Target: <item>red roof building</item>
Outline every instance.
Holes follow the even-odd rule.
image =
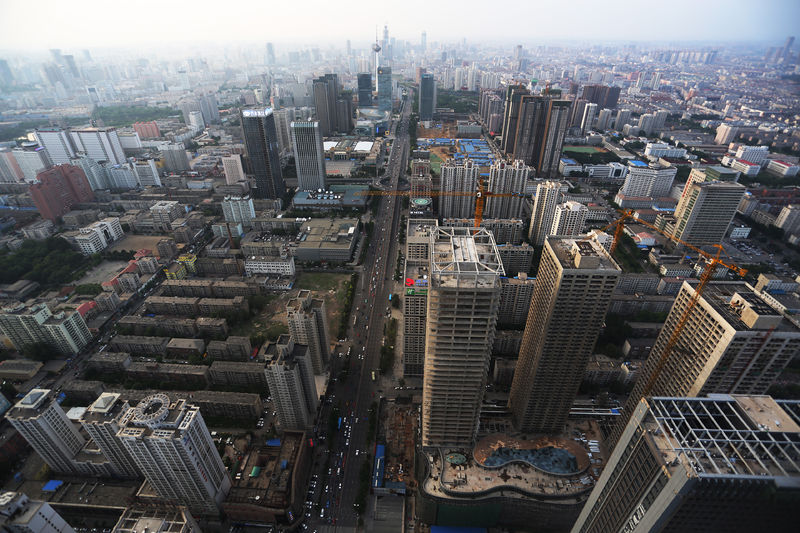
[[[73,206],[80,203],[93,201],[95,197],[83,170],[79,167],[67,164],[62,164],[41,172],[37,176],[38,182],[33,184],[30,188],[30,194],[39,212],[43,218],[53,221],[71,210]]]

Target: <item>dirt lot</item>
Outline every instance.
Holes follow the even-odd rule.
[[[237,325],[231,330],[231,335],[241,335],[245,336],[262,335],[268,338],[273,338],[279,334],[288,332],[286,306],[289,300],[296,297],[301,289],[311,290],[314,298],[321,298],[325,300],[329,331],[331,343],[335,343],[346,292],[344,287],[350,276],[348,274],[308,273],[300,273],[294,289],[280,295],[270,296],[269,303],[261,313],[249,322]]]
[[[101,264],[88,272],[79,280],[73,284],[76,285],[101,283],[110,279],[128,265],[128,261],[103,261]]]
[[[110,251],[123,250],[131,250],[135,251],[143,248],[152,250],[156,253],[156,246],[159,240],[166,238],[163,236],[137,235],[127,234],[121,239],[108,248]]]

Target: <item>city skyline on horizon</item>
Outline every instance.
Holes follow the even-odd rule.
[[[340,44],[357,35],[356,44],[370,42],[373,33],[382,38],[384,24],[388,25],[390,37],[418,44],[422,32],[428,33],[428,43],[449,42],[534,43],[546,41],[566,42],[627,43],[754,43],[780,41],[797,31],[791,20],[800,20],[800,4],[784,0],[760,4],[715,0],[698,4],[683,0],[677,0],[654,21],[642,20],[642,15],[636,12],[637,4],[630,0],[622,0],[610,8],[596,9],[596,4],[583,0],[569,14],[569,18],[562,17],[562,10],[538,3],[523,3],[508,11],[516,15],[497,22],[497,31],[493,33],[485,18],[471,15],[480,12],[483,5],[475,0],[463,0],[457,4],[466,16],[449,27],[445,24],[452,16],[450,1],[433,4],[416,1],[402,12],[386,8],[326,15],[321,21],[303,20],[295,24],[271,26],[269,21],[294,17],[291,5],[248,6],[243,2],[211,17],[206,15],[215,5],[203,0],[190,12],[179,5],[163,4],[147,0],[139,5],[145,11],[156,10],[159,16],[133,23],[119,22],[109,18],[109,9],[95,0],[84,0],[78,5],[42,0],[39,7],[51,17],[30,19],[21,4],[9,4],[0,9],[0,50],[46,50],[50,48],[110,48],[120,48],[169,44],[196,46],[202,42],[206,45],[243,45],[261,41],[303,46]],[[263,17],[267,29],[262,39],[242,39],[243,35],[255,34],[250,21]],[[324,9],[325,2],[310,0],[309,11]],[[750,24],[760,17],[770,25]]]

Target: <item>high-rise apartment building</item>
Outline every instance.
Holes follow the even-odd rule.
[[[79,155],[70,163],[81,168],[84,172],[92,190],[94,191],[112,188],[107,168],[103,165],[85,155]]]
[[[378,106],[378,110],[391,112],[393,107],[392,88],[392,69],[388,66],[379,66],[377,69]]]
[[[516,136],[520,114],[522,96],[529,95],[529,91],[522,85],[509,85],[506,92],[502,128],[502,137],[500,145],[501,150],[507,154],[514,154],[514,158],[522,158],[515,153]],[[527,160],[526,163],[531,163]]]
[[[108,460],[119,477],[136,478],[142,476],[128,450],[118,436],[123,418],[130,408],[128,403],[120,399],[120,394],[107,392],[101,394],[86,410],[81,416],[80,424]]]
[[[487,382],[488,369],[495,332],[500,295],[500,277],[505,274],[492,234],[482,228],[474,234],[471,228],[439,228],[432,231],[430,237],[430,259],[427,301],[427,333],[425,347],[422,410],[422,444],[423,448],[444,447],[472,448],[478,427],[480,407]]]
[[[521,327],[525,325],[530,306],[531,301],[536,280],[535,278],[528,278],[526,273],[520,271],[516,277],[505,277],[501,278],[501,294],[498,312],[498,326],[514,328]]]
[[[714,139],[715,144],[726,145],[734,141],[739,132],[739,128],[728,124],[722,124],[716,128],[716,132],[715,141]]]
[[[783,207],[780,212],[775,222],[775,226],[784,230],[784,232],[788,234],[793,233],[797,233],[800,229],[800,204],[792,204]]]
[[[34,388],[6,413],[6,417],[14,428],[20,433],[43,460],[56,472],[70,474],[79,474],[73,459],[86,443],[86,439],[81,435],[78,429],[68,418],[56,399],[56,395],[49,389]]]
[[[167,171],[178,172],[186,171],[190,169],[189,159],[185,147],[183,143],[171,143],[167,144],[162,144],[159,148],[164,165],[164,166]]]
[[[419,85],[419,120],[425,122],[433,120],[433,116],[436,106],[436,83],[433,74],[421,74]]]
[[[556,206],[553,222],[549,234],[561,236],[576,236],[582,233],[588,212],[588,208],[579,202],[569,201]]]
[[[735,396],[719,394],[703,398],[667,397],[649,397],[637,403],[619,441],[572,529],[572,533],[602,533],[621,531],[633,533],[722,531],[734,533],[749,533],[754,531],[789,532],[796,529],[800,516],[795,487],[800,483],[800,470],[796,456],[800,434],[798,401],[776,401],[768,396]]]
[[[617,105],[621,89],[618,87],[614,87],[599,85],[587,85],[583,87],[583,98],[589,102],[596,104],[601,108],[614,109]]]
[[[118,436],[149,484],[165,505],[186,505],[193,512],[210,516],[218,516],[223,501],[231,486],[231,481],[198,407],[181,400],[172,402],[165,393],[156,393],[145,398],[123,415]]]
[[[303,344],[309,347],[314,373],[318,375],[323,373],[330,356],[330,341],[324,299],[313,299],[310,290],[301,290],[297,297],[287,302],[287,307],[289,334],[296,343]]]
[[[530,433],[558,433],[562,431],[604,321],[612,294],[622,271],[605,249],[595,241],[555,236],[546,238],[509,399],[509,405],[514,425],[519,431]]]
[[[622,131],[623,127],[631,122],[631,110],[627,109],[620,109],[617,113],[615,118],[614,125],[614,129],[618,131]]]
[[[83,152],[91,158],[98,162],[105,161],[111,164],[124,164],[126,160],[119,138],[116,128],[87,128],[85,129],[74,129],[70,131],[70,136],[74,147],[77,152]]]
[[[695,396],[713,393],[748,394],[764,394],[795,355],[800,352],[800,329],[767,303],[763,296],[755,292],[751,286],[743,282],[709,282],[691,310],[670,351],[666,349],[696,293],[699,280],[685,280],[679,291],[671,310],[629,397],[619,422],[612,433],[613,438],[618,438],[625,426],[626,421],[642,397],[651,395],[668,396]]]
[[[248,228],[253,226],[253,220],[256,215],[252,198],[248,196],[241,197],[233,196],[228,196],[223,199],[222,204],[223,215],[226,221],[236,224],[242,224],[243,227]]]
[[[0,328],[11,341],[18,350],[22,351],[26,346],[36,343],[46,343],[61,354],[66,355],[75,355],[91,341],[92,336],[82,316],[76,311],[60,311],[55,314],[43,303],[28,307],[22,303],[0,309]]]
[[[580,127],[581,135],[585,135],[592,130],[597,113],[598,108],[597,104],[591,103],[587,103],[584,107],[583,114],[581,120]]]
[[[34,136],[39,145],[44,147],[48,154],[50,160],[53,165],[69,164],[76,155],[71,141],[68,136],[68,132],[60,128],[42,128],[34,131]]]
[[[570,100],[556,100],[546,96],[536,95],[520,94],[516,121],[514,119],[514,100],[519,92],[515,89],[506,104],[512,106],[512,111],[506,113],[510,129],[512,123],[516,122],[516,129],[514,133],[508,132],[509,138],[505,138],[506,130],[504,125],[504,134],[503,145],[507,154],[513,154],[514,159],[522,159],[527,164],[535,168],[538,177],[548,177],[557,172],[564,138],[569,122]]]
[[[677,167],[666,167],[656,163],[647,164],[640,161],[629,161],[627,177],[618,194],[628,197],[652,197],[656,198],[669,196],[674,179],[677,173]]]
[[[405,292],[403,296],[403,376],[422,376],[424,371],[426,327],[427,321],[427,305],[430,259],[430,242],[431,233],[436,231],[438,223],[435,219],[409,219],[407,224],[406,239],[405,271]]]
[[[456,161],[451,159],[441,164],[441,190],[448,193],[458,193],[454,195],[447,195],[439,197],[439,217],[444,218],[467,218],[474,217],[475,207],[475,191],[477,191],[480,167],[471,160]]]
[[[155,228],[161,231],[172,231],[171,223],[175,220],[184,216],[186,212],[185,209],[179,202],[171,200],[162,200],[151,206],[149,210]]]
[[[278,150],[278,143],[273,112],[271,108],[264,108],[260,109],[244,109],[240,113],[246,150],[255,179],[254,197],[264,199],[279,199],[284,195],[285,190]]]
[[[599,112],[597,120],[595,124],[595,128],[598,132],[602,132],[609,129],[610,127],[612,112],[610,109],[603,109]]]
[[[562,186],[559,182],[553,181],[540,182],[537,186],[528,234],[529,241],[533,244],[540,246],[544,245],[545,240],[551,229],[559,199]]]
[[[497,161],[490,168],[487,190],[493,193],[512,194],[518,195],[511,197],[490,197],[486,199],[484,213],[485,219],[516,218],[521,218],[525,193],[525,187],[529,178],[531,169],[522,160],[517,160],[512,163],[507,163],[503,161]]]
[[[246,179],[241,160],[241,156],[238,154],[234,154],[221,157],[224,172],[227,185],[232,185],[237,183]]]
[[[75,204],[94,201],[94,194],[84,172],[79,167],[72,165],[60,165],[41,172],[37,176],[38,182],[31,185],[29,191],[34,203],[42,217],[52,221],[70,211]]]
[[[280,341],[269,347],[272,351],[267,356],[267,363],[265,369],[267,384],[274,401],[280,428],[284,431],[291,429],[305,430],[313,427],[319,403],[314,380],[314,371],[308,346],[301,344],[296,344],[290,337],[284,345]]]
[[[161,187],[162,184],[160,178],[158,170],[153,159],[144,159],[140,160],[136,160],[132,165],[133,172],[140,187]]]
[[[21,145],[21,146],[12,150],[12,154],[23,175],[24,182],[32,183],[36,183],[38,174],[52,166],[46,149],[35,142],[28,142]]]
[[[0,183],[16,183],[24,180],[25,175],[17,162],[13,152],[9,149],[5,148],[0,148]],[[32,177],[35,179],[35,172]]]
[[[326,174],[323,141],[318,121],[292,121],[291,126],[291,136],[298,182],[298,190],[305,191],[326,190]]]
[[[709,181],[701,182],[690,179],[685,186],[676,208],[674,216],[674,225],[670,224],[665,227],[666,231],[676,237],[695,246],[718,244],[722,241],[733,218],[740,202],[746,191],[746,187],[739,183],[723,181]]]

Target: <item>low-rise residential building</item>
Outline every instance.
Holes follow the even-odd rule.
[[[249,337],[239,336],[230,336],[224,341],[213,340],[208,343],[207,350],[208,356],[214,360],[239,361],[249,361],[251,357],[253,350]]]
[[[288,277],[293,277],[295,274],[295,268],[294,257],[290,256],[250,256],[245,259],[244,266],[246,274],[250,276],[259,274],[276,275]]]
[[[252,386],[261,388],[267,386],[266,376],[264,371],[265,363],[251,362],[219,361],[215,361],[210,365],[209,375],[211,384],[216,385],[242,387]]]
[[[139,355],[166,355],[167,351],[167,346],[170,339],[166,337],[145,336],[133,335],[117,335],[109,342],[109,349]]]

